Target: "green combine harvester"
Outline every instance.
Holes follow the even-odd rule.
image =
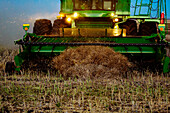
[[[73,47],[85,45],[107,46],[112,48],[116,51],[126,55],[130,58],[134,58],[147,60],[162,64],[163,69],[162,69],[164,73],[170,72],[170,43],[166,42],[167,26],[167,19],[166,4],[166,0],[102,0],[60,0],[61,3],[60,14],[57,18],[52,24],[50,20],[45,19],[41,19],[37,20],[34,24],[33,33],[28,33],[29,24],[24,24],[23,28],[26,32],[23,38],[15,41],[15,44],[19,45],[19,53],[14,59],[15,63],[8,62],[6,65],[6,72],[10,72],[15,69],[15,71],[20,71],[22,65],[24,61],[35,55],[49,56],[53,56],[58,55],[62,52],[68,48]]]

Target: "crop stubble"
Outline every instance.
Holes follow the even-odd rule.
[[[10,76],[2,75],[0,77],[0,112],[169,112],[170,108],[170,102],[169,104],[170,96],[170,80],[169,76],[165,76],[157,73],[155,74],[151,72],[147,71],[143,73],[140,73],[136,71],[132,72],[127,72],[128,77],[119,76],[113,77],[109,75],[104,78],[107,72],[110,73],[107,69],[114,68],[111,66],[109,67],[108,59],[113,58],[113,54],[118,57],[120,54],[106,48],[94,47],[92,51],[91,48],[87,47],[82,54],[77,54],[80,56],[75,56],[76,52],[79,53],[85,48],[83,46],[78,49],[70,49],[57,58],[65,59],[63,64],[60,62],[61,67],[64,64],[69,63],[70,66],[64,68],[61,68],[60,72],[70,73],[74,75],[68,76],[59,75],[48,73],[44,74],[40,73],[33,73],[29,71],[23,75],[17,75],[15,74]],[[113,72],[115,76],[116,74],[128,71],[128,68],[124,66],[131,66],[128,61],[126,57],[120,56],[122,59],[115,59],[116,61],[123,60],[126,64],[122,64],[118,62],[113,61],[112,64],[116,65],[116,63],[121,67],[116,67],[119,72]],[[1,61],[5,62],[17,53],[10,50],[4,50],[1,54]],[[103,74],[103,76],[97,76],[97,79],[93,79],[96,73]],[[79,77],[74,77],[74,79],[70,79],[75,75],[80,73]],[[87,76],[87,74],[93,72],[92,77]],[[88,71],[90,72],[85,72],[85,74],[81,76],[81,72]],[[67,56],[73,56],[71,60]],[[101,54],[102,50],[105,54]],[[85,77],[82,81],[81,77]],[[101,67],[104,72],[101,72]],[[98,69],[99,71],[93,71]],[[66,76],[69,79],[65,79]],[[106,60],[101,60],[104,58]],[[63,54],[67,54],[63,56]],[[91,60],[85,59],[87,58]]]

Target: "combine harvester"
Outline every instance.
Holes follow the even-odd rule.
[[[170,72],[170,59],[169,48],[170,44],[165,40],[167,32],[167,19],[166,4],[166,0],[101,0],[61,0],[61,9],[60,14],[57,18],[52,25],[51,21],[46,19],[40,19],[35,21],[34,26],[33,33],[28,33],[29,24],[24,24],[23,27],[26,33],[23,38],[15,41],[15,44],[19,45],[20,53],[14,58],[15,62],[15,71],[20,71],[22,66],[23,62],[33,56],[38,54],[44,56],[54,56],[61,53],[68,48],[77,46],[86,45],[107,46],[112,48],[116,51],[126,55],[130,58],[134,58],[148,60],[152,60],[157,63],[162,64],[163,69],[162,69],[164,73]],[[7,63],[6,68],[6,72],[10,72],[12,69],[14,63]],[[133,1],[134,5],[131,5]]]

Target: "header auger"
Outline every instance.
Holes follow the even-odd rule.
[[[14,58],[15,62],[15,70],[20,71],[22,64],[24,60],[29,59],[31,55],[39,54],[45,56],[53,56],[59,54],[69,47],[84,45],[93,45],[108,46],[112,48],[116,51],[126,55],[130,57],[134,57],[141,58],[147,60],[151,59],[155,62],[163,64],[163,72],[166,73],[170,71],[170,56],[169,52],[170,48],[170,43],[165,40],[167,32],[167,19],[166,4],[166,0],[136,0],[133,5],[131,0],[60,0],[61,4],[60,11],[59,15],[52,25],[51,21],[46,19],[41,19],[36,21],[34,25],[33,33],[28,33],[29,25],[24,23],[24,29],[26,33],[23,38],[15,41],[15,44],[19,45],[20,53]]]

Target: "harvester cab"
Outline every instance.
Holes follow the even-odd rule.
[[[61,26],[65,28],[86,28],[85,32],[91,31],[90,27],[91,28],[94,30],[99,31],[101,31],[98,29],[112,29],[118,26],[118,24],[124,22],[122,21],[126,21],[127,17],[130,16],[130,0],[125,0],[127,1],[121,0],[61,0],[61,9],[60,14],[57,18],[59,19],[54,22],[54,27],[57,26]],[[52,31],[52,34],[56,34],[60,35],[59,31],[61,31],[58,29],[56,29]],[[134,31],[129,31],[129,27],[126,32],[128,32],[128,34],[133,34]],[[118,34],[113,33],[116,35],[120,35],[121,31],[119,31]],[[120,25],[121,28],[123,28],[123,25]],[[124,33],[125,35],[125,30]]]
[[[15,41],[15,44],[19,45],[22,50],[15,58],[16,71],[20,71],[22,64],[26,59],[30,59],[32,55],[43,55],[49,56],[59,54],[69,47],[72,47],[84,45],[88,45],[107,46],[114,49],[115,51],[126,55],[130,57],[135,57],[138,59],[147,60],[151,59],[159,64],[163,64],[162,67],[163,72],[166,73],[170,71],[170,56],[168,55],[169,51],[169,43],[165,40],[167,32],[167,23],[166,0],[60,0],[60,10],[59,15],[52,25],[51,21],[46,19],[41,19],[37,20],[34,24],[33,33],[28,33],[27,31],[28,25],[24,25],[24,29],[26,33],[23,38]]]

